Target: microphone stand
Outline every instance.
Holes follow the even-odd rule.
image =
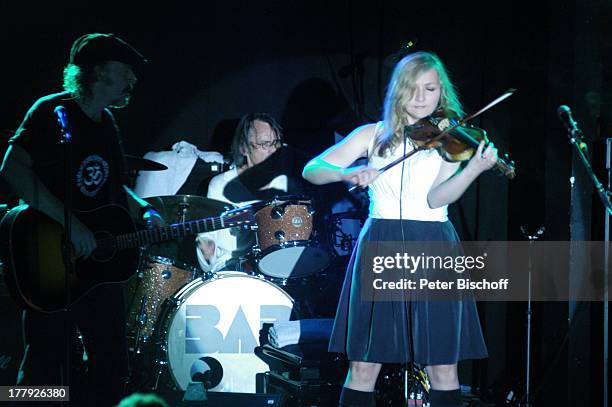
[[[74,265],[72,259],[71,237],[72,235],[71,225],[72,207],[72,161],[72,136],[68,127],[65,108],[58,106],[55,110],[61,130],[60,144],[64,146],[64,177],[65,181],[64,214],[63,256],[65,268],[65,279],[64,283],[66,307],[65,329],[68,334],[72,329],[72,317],[70,313],[70,303],[71,299],[70,292],[70,278],[74,270]],[[65,365],[63,375],[66,381],[65,385],[70,387],[71,375],[71,351],[69,346],[68,351],[65,356]]]
[[[545,230],[544,226],[540,227],[533,235],[529,234],[525,226],[521,226],[521,232],[524,238],[529,241],[528,272],[528,300],[526,312],[526,323],[527,327],[526,344],[526,358],[525,391],[523,398],[523,403],[518,404],[528,407],[531,406],[530,384],[531,356],[531,333],[532,311],[532,285],[531,287],[532,279],[532,251],[534,242],[540,238]]]
[[[568,131],[569,143],[574,147],[574,149],[581,161],[597,192],[608,214],[612,214],[612,203],[609,196],[609,192],[598,179],[592,168],[589,159],[586,155],[588,148],[584,140],[582,133],[579,129],[575,128]]]
[[[610,212],[606,207],[605,216],[605,236],[604,259],[604,275],[603,282],[604,286],[603,299],[603,382],[604,386],[603,399],[603,405],[608,406],[608,387],[609,383],[608,378],[608,365],[609,361],[608,357],[609,353],[609,322],[608,318],[609,314],[609,297],[608,286],[609,282],[608,275],[610,255],[609,251],[610,231]],[[612,167],[611,158],[612,138],[607,138],[607,160],[606,164],[608,175],[608,198],[612,187]]]
[[[609,216],[612,215],[612,203],[610,199],[610,191],[606,189],[598,179],[592,168],[588,156],[587,158],[588,149],[587,145],[584,141],[583,135],[580,129],[576,126],[572,126],[568,131],[568,137],[570,142],[583,165],[594,186],[605,209],[605,236],[604,259],[603,282],[603,375],[603,406],[608,407],[608,308],[608,269],[610,264],[608,244],[609,246]],[[608,165],[609,177],[610,179],[610,170]]]

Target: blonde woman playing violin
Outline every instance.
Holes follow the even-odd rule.
[[[361,288],[363,274],[373,271],[360,266],[363,246],[392,241],[459,241],[454,228],[447,216],[447,206],[460,198],[467,188],[480,174],[494,166],[497,160],[497,151],[491,143],[486,149],[483,142],[464,168],[460,170],[460,164],[444,161],[436,150],[421,151],[380,175],[378,169],[415,148],[409,139],[404,143],[404,127],[410,125],[440,109],[459,117],[463,112],[456,92],[443,64],[436,55],[426,52],[417,52],[404,57],[396,66],[386,93],[383,121],[358,127],[350,135],[309,162],[304,169],[303,177],[316,185],[342,181],[363,187],[369,187],[370,205],[369,217],[361,232],[359,240],[348,266],[329,347],[330,352],[345,353],[350,361],[350,369],[340,399],[340,406],[374,406],[374,390],[377,377],[383,363],[401,363],[414,362],[425,366],[431,382],[430,406],[461,406],[457,366],[458,360],[484,358],[487,354],[474,300],[448,301],[371,301],[363,298]],[[367,166],[348,168],[359,157],[368,157]]]

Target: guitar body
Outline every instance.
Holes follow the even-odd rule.
[[[138,256],[138,248],[119,251],[110,243],[113,239],[101,240],[109,244],[100,244],[88,260],[77,259],[70,279],[69,302],[66,293],[65,277],[66,270],[63,254],[63,227],[50,218],[26,205],[22,205],[14,208],[5,215],[0,224],[0,241],[1,253],[5,266],[5,278],[7,286],[13,297],[22,307],[36,311],[51,312],[64,310],[98,284],[125,281],[136,271]],[[135,231],[135,226],[127,211],[119,206],[109,205],[91,211],[75,213],[78,218],[93,231],[97,241],[101,239]]]

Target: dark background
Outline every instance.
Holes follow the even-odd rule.
[[[2,97],[0,101],[0,137],[3,143],[17,128],[27,109],[39,96],[61,89],[61,73],[72,41],[85,32],[113,32],[130,42],[152,61],[141,77],[131,105],[117,113],[128,153],[139,155],[163,148],[179,140],[187,140],[202,149],[227,152],[235,120],[246,112],[263,111],[276,116],[284,127],[288,143],[314,156],[333,143],[335,131],[342,134],[363,123],[380,119],[381,103],[392,66],[389,56],[409,39],[418,39],[415,49],[435,51],[446,64],[469,114],[511,87],[519,91],[512,97],[475,120],[473,124],[484,128],[502,153],[509,152],[517,164],[517,177],[511,182],[492,172],[483,175],[450,210],[452,218],[463,240],[522,240],[520,225],[532,230],[545,225],[544,240],[603,239],[603,210],[569,144],[555,111],[560,104],[568,104],[590,142],[594,163],[603,183],[608,181],[604,170],[605,138],[612,137],[612,4],[601,0],[521,1],[493,3],[478,7],[459,2],[450,6],[439,2],[424,4],[391,0],[363,3],[348,0],[335,2],[245,1],[207,2],[130,6],[128,2],[46,3],[24,1],[0,5],[0,51],[2,55]],[[570,304],[539,304],[534,305],[533,388],[537,401],[559,405],[601,403],[602,303]],[[510,389],[519,390],[524,373],[525,345],[524,304],[480,304],[490,360],[463,366],[462,383],[505,394]]]

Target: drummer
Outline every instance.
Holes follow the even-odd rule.
[[[304,190],[301,178],[296,169],[301,161],[307,162],[307,158],[295,150],[283,144],[281,127],[273,117],[265,113],[251,113],[243,116],[238,123],[232,143],[233,166],[230,170],[212,178],[208,188],[207,197],[213,199],[230,203],[239,207],[258,201],[270,199],[275,196],[300,193]],[[255,240],[253,233],[239,228],[233,228],[199,234],[196,238],[196,252],[199,264],[204,272],[215,272],[225,270],[241,270],[240,259],[253,247]]]

